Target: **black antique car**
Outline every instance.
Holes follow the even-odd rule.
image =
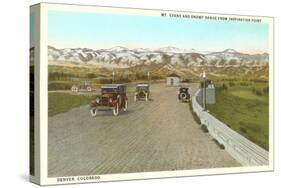
[[[101,96],[92,101],[90,105],[90,112],[93,117],[96,116],[99,109],[107,109],[112,110],[114,116],[116,116],[119,114],[120,110],[126,111],[128,107],[128,99],[126,93],[126,86],[123,84],[112,84],[108,85],[103,85],[101,88]]]
[[[134,97],[134,101],[141,100],[143,100],[148,101],[150,96],[150,89],[148,84],[137,84],[136,89],[135,95]]]
[[[189,89],[188,87],[180,87],[179,89],[178,96],[178,100],[180,100],[182,102],[186,102],[190,100],[190,96]]]

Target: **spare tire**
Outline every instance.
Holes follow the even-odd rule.
[[[180,99],[183,100],[187,99],[187,95],[185,93],[181,93],[180,95]]]

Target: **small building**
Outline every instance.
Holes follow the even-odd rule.
[[[173,73],[173,74],[168,75],[166,79],[166,82],[167,86],[179,86],[180,84],[180,78],[177,74]]]

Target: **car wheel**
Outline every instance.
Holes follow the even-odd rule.
[[[148,94],[146,92],[145,96],[145,100],[147,103],[148,99]]]
[[[182,102],[184,102],[185,101],[187,96],[186,95],[185,93],[181,93],[180,96]]]
[[[125,102],[124,106],[123,111],[127,111],[128,105],[128,101],[126,99]]]
[[[93,118],[94,117],[97,115],[97,111],[99,111],[95,108],[91,108],[90,111],[90,112]]]
[[[87,88],[88,93],[89,92],[93,91],[92,90],[92,89],[89,85]]]
[[[119,107],[118,102],[115,107],[113,109],[113,114],[114,116],[118,116],[119,112]]]
[[[73,92],[78,92],[78,87],[74,86],[73,85],[71,89],[72,91]]]
[[[122,107],[122,100],[120,95],[117,96],[117,101],[118,107]]]

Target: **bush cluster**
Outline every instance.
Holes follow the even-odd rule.
[[[49,83],[48,86],[48,90],[70,90],[73,84],[74,83]]]
[[[252,93],[258,96],[268,96],[269,92],[269,87],[267,87],[269,86],[265,87],[262,89],[258,89],[254,87],[252,89]]]
[[[228,86],[224,83],[222,85],[222,89],[224,90],[228,90]]]
[[[231,87],[236,85],[235,84],[234,82],[229,82],[229,86]]]
[[[243,86],[249,86],[251,84],[248,82],[240,82],[240,85]]]

